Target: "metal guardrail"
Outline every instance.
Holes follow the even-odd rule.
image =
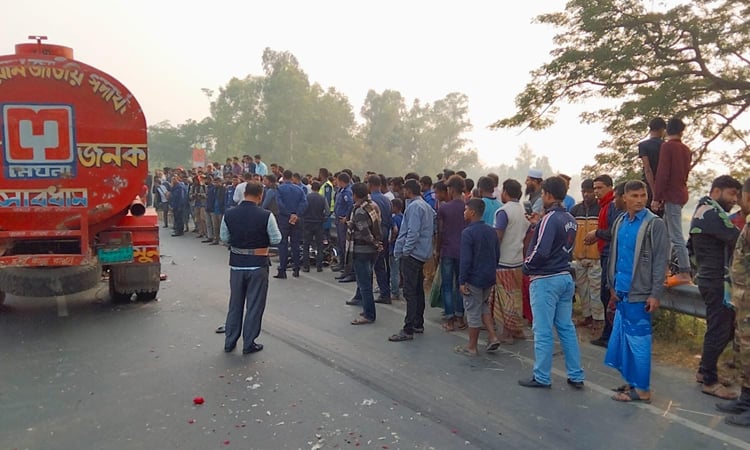
[[[682,285],[667,289],[663,297],[660,301],[660,307],[664,309],[686,314],[691,316],[705,319],[706,315],[706,308],[702,297],[699,292],[698,287],[694,285]]]

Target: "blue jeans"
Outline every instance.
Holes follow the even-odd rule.
[[[584,381],[584,376],[576,332],[572,319],[574,284],[571,276],[568,273],[532,280],[530,286],[530,301],[533,314],[533,324],[535,359],[533,371],[534,378],[540,383],[547,385],[551,384],[551,373],[554,347],[553,324],[556,329],[563,350],[568,377],[575,382]]]
[[[460,292],[458,288],[459,264],[460,262],[458,258],[444,257],[440,261],[441,287],[441,292],[444,305],[445,319],[449,320],[455,317],[463,317],[464,313],[464,307]]]
[[[390,274],[391,294],[394,298],[399,296],[400,274],[400,262],[399,258],[395,258],[392,254],[389,255],[390,269]]]
[[[361,300],[363,308],[363,317],[374,322],[376,315],[374,297],[372,284],[373,268],[377,253],[354,253],[353,258],[353,267],[357,284],[357,292]]]
[[[664,205],[664,213],[663,217],[671,244],[671,254],[676,257],[679,273],[690,273],[691,270],[689,258],[684,236],[682,230],[682,206],[677,204],[666,202]]]

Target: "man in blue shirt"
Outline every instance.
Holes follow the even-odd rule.
[[[336,222],[337,239],[337,243],[339,259],[339,265],[338,270],[345,271],[346,261],[346,231],[347,227],[346,223],[353,207],[353,200],[351,188],[351,179],[347,172],[340,172],[337,177],[339,189],[335,197],[334,213]],[[343,279],[350,274],[345,273],[339,278]]]
[[[392,216],[391,203],[382,192],[381,180],[378,175],[371,175],[368,179],[368,186],[371,198],[378,207],[381,215],[381,232],[383,249],[378,255],[374,265],[374,269],[375,275],[379,289],[379,296],[375,301],[376,303],[391,304],[391,299],[389,265],[388,266],[390,232],[392,225]]]
[[[434,189],[432,187],[433,183],[431,177],[427,176],[421,176],[420,183],[422,192],[422,196],[427,204],[431,206],[435,210],[437,210],[437,203]]]
[[[256,154],[255,156],[254,154],[255,166],[255,174],[259,175],[264,176],[268,174],[268,169],[266,164],[261,160],[261,156],[260,154]]]
[[[517,382],[523,387],[538,388],[551,388],[551,372],[554,346],[553,325],[556,330],[563,350],[568,377],[567,383],[577,389],[583,389],[584,375],[580,360],[580,352],[575,328],[572,319],[574,285],[570,270],[570,263],[575,241],[577,226],[575,219],[566,211],[562,203],[567,192],[565,181],[559,177],[550,177],[542,182],[541,187],[543,207],[546,213],[537,224],[523,267],[524,274],[530,276],[530,302],[533,314],[533,327],[535,360],[532,377]]]
[[[301,253],[302,224],[297,222],[307,208],[307,199],[304,190],[292,182],[292,173],[289,169],[283,172],[285,182],[278,186],[277,197],[279,226],[282,236],[281,242],[279,246],[279,264],[278,273],[273,277],[279,279],[286,279],[286,270],[289,253],[289,249],[291,245],[293,272],[293,277],[299,277]]]
[[[608,268],[611,300],[617,307],[604,363],[619,370],[626,383],[615,389],[617,393],[611,398],[619,402],[651,401],[650,380],[652,331],[651,326],[651,314],[659,307],[659,299],[664,291],[664,276],[668,255],[668,240],[666,227],[663,221],[646,208],[648,196],[646,185],[641,181],[631,181],[624,184],[624,198],[626,213],[618,217],[613,225]]]
[[[413,333],[424,333],[424,317],[425,301],[423,268],[425,261],[432,256],[432,242],[434,229],[435,211],[422,199],[420,184],[415,179],[410,179],[403,185],[407,203],[402,224],[394,249],[394,256],[400,260],[400,267],[404,284],[403,291],[406,302],[406,314],[404,327],[400,332],[391,336],[389,340],[393,342],[399,342],[413,339]]]

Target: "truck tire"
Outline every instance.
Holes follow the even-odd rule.
[[[109,282],[109,293],[111,301],[115,303],[129,303],[132,298],[132,293],[126,293],[118,291],[114,278],[110,275]]]
[[[0,290],[12,295],[32,297],[49,297],[74,294],[91,288],[97,285],[101,277],[101,265],[87,265],[85,266],[32,268],[22,267],[11,267],[0,269]]]

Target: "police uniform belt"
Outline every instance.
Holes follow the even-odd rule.
[[[230,251],[235,254],[242,255],[264,256],[268,256],[269,252],[269,247],[263,248],[249,249],[245,249],[234,247],[230,247]]]

